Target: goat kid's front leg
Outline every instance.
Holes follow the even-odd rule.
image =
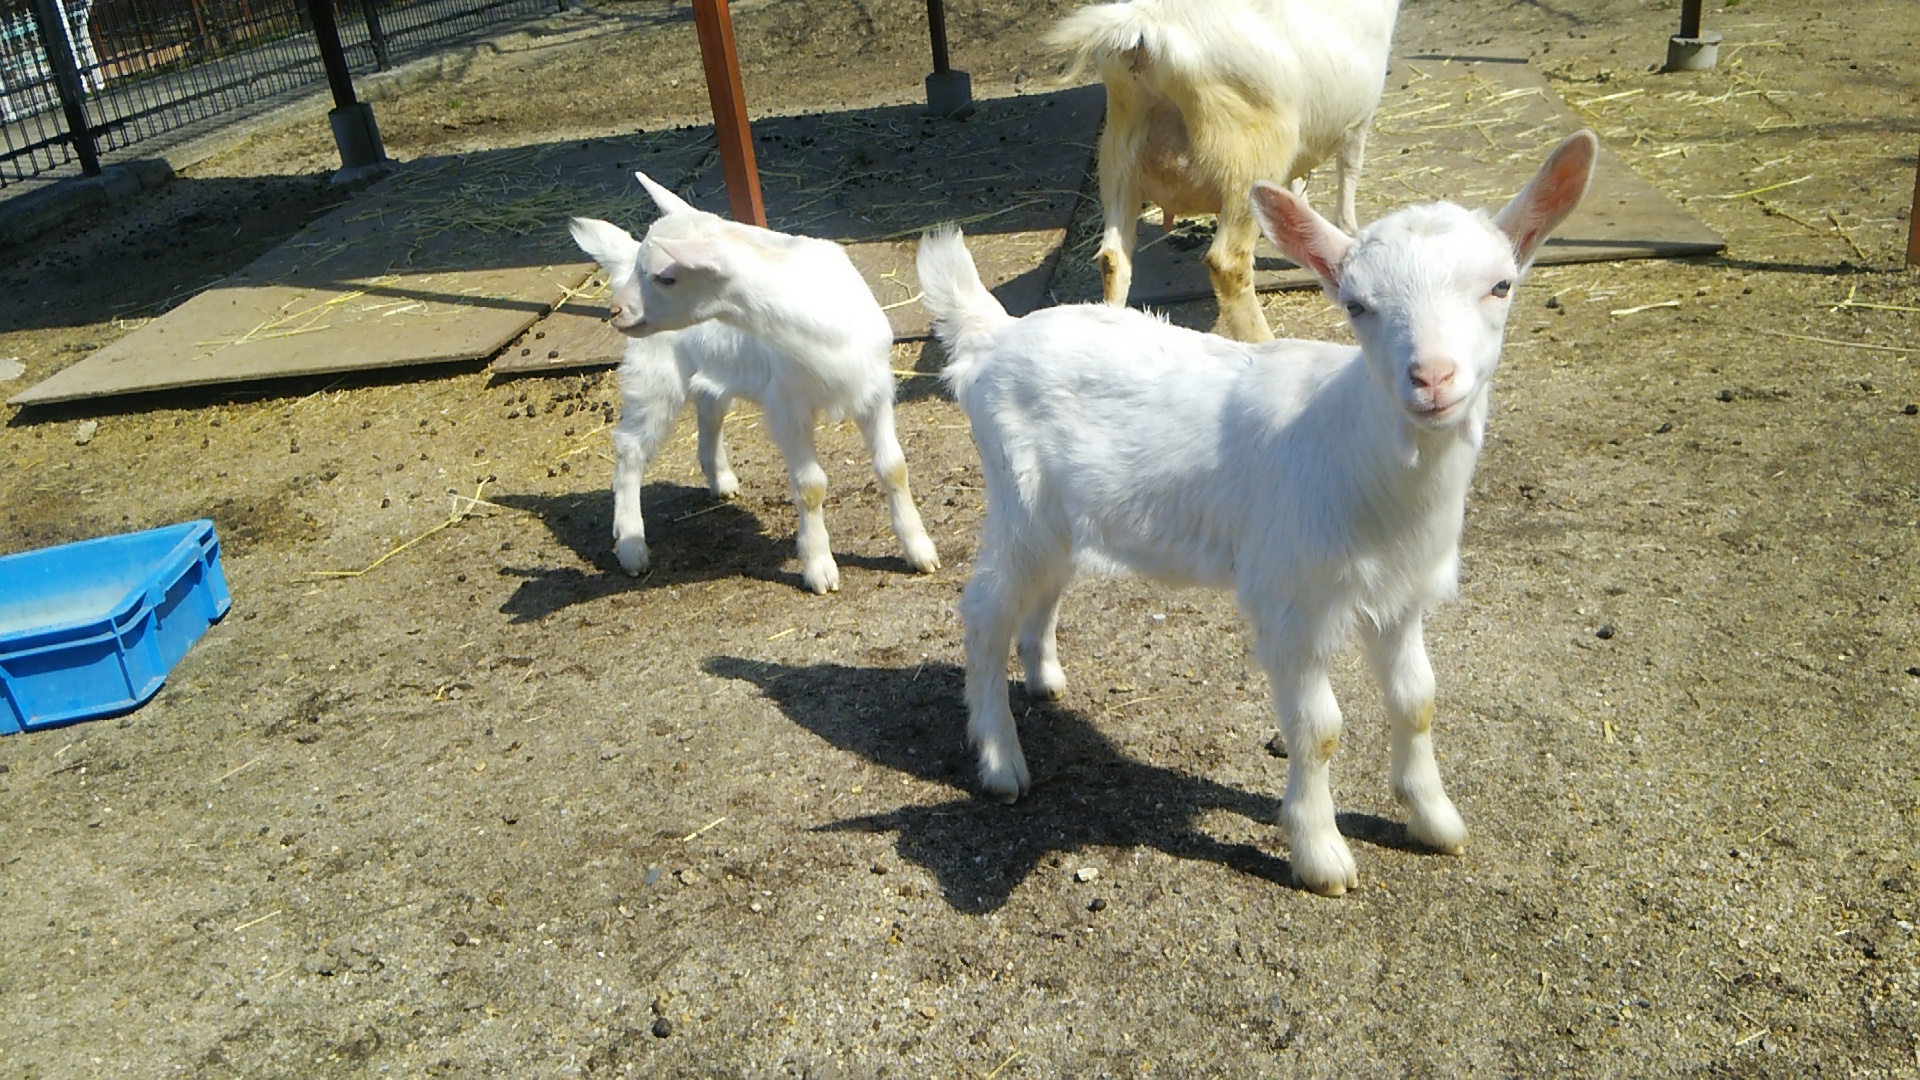
[[[1339,896],[1358,885],[1357,869],[1348,845],[1338,831],[1330,788],[1330,761],[1337,751],[1343,720],[1328,678],[1326,662],[1307,635],[1295,626],[1264,618],[1256,621],[1259,655],[1268,674],[1288,755],[1288,779],[1282,802],[1281,824],[1288,840],[1293,873],[1301,885],[1320,895]]]
[[[713,496],[729,500],[738,493],[740,485],[730,466],[722,428],[733,398],[715,385],[696,377],[691,386],[690,393],[694,400],[698,425],[697,455]]]
[[[912,497],[907,465],[896,434],[891,403],[883,400],[877,408],[856,419],[871,454],[878,484],[887,501],[892,528],[903,549],[907,561],[919,572],[930,573],[938,570],[941,564],[935,547],[925,529]]]
[[[781,451],[788,467],[792,495],[798,512],[797,551],[805,587],[818,595],[837,591],[840,585],[839,572],[831,552],[823,511],[827,488],[827,477],[817,457],[814,439],[814,416],[811,410],[775,399],[764,404],[769,433]]]
[[[657,448],[671,433],[675,418],[685,401],[686,389],[665,334],[631,341],[620,372],[622,407],[620,419],[611,436],[616,453],[612,489],[614,503],[613,530],[616,557],[625,573],[636,576],[645,573],[650,564],[641,505],[641,492],[646,465]]]
[[[1068,574],[1063,574],[1030,592],[1030,600],[1022,619],[1016,646],[1024,671],[1025,688],[1031,698],[1050,701],[1058,700],[1066,690],[1067,680],[1058,658],[1056,635],[1058,613],[1062,595],[1068,581]]]
[[[1214,332],[1234,340],[1257,342],[1272,340],[1273,336],[1261,309],[1252,279],[1253,251],[1258,235],[1258,227],[1245,200],[1229,200],[1221,207],[1214,239],[1204,259],[1216,296],[1219,312]]]
[[[1409,810],[1408,834],[1416,841],[1439,852],[1458,855],[1464,848],[1468,829],[1445,792],[1435,758],[1431,732],[1437,686],[1423,642],[1423,619],[1417,611],[1376,627],[1362,621],[1362,635],[1369,664],[1380,687],[1390,721],[1390,784],[1395,798]]]

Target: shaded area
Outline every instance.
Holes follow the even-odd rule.
[[[1277,824],[1281,800],[1130,758],[1079,712],[1051,704],[1025,701],[1015,687],[1022,742],[1035,781],[1031,793],[1010,808],[971,796],[974,762],[965,740],[964,672],[955,664],[927,663],[911,668],[861,668],[832,663],[797,666],[717,655],[701,665],[711,675],[752,683],[789,718],[833,745],[898,772],[956,788],[956,798],[935,806],[909,805],[888,813],[851,818],[820,827],[824,830],[895,834],[899,856],[934,873],[950,906],[974,915],[999,909],[1026,877],[1053,856],[1093,846],[1150,847],[1179,858],[1213,862],[1282,886],[1294,887],[1290,862],[1256,845],[1218,841],[1196,824],[1208,811],[1227,810],[1272,830],[1272,845],[1282,844]],[[1415,851],[1400,824],[1366,814],[1341,814],[1338,825],[1350,840]]]
[[[745,578],[805,589],[800,574],[782,569],[794,561],[794,519],[790,505],[782,504],[786,516],[768,523],[737,501],[716,499],[703,487],[655,482],[644,486],[641,499],[652,563],[646,575],[628,576],[620,567],[612,551],[612,498],[603,488],[557,495],[494,494],[488,500],[536,516],[555,539],[594,569],[532,565],[502,567],[501,574],[521,580],[500,610],[515,623],[536,622],[574,606],[632,590],[660,588],[704,581]],[[834,559],[840,566],[909,574],[913,569],[899,556],[871,557],[835,550]]]
[[[146,390],[490,357],[556,307],[579,296],[593,269],[567,235],[569,215],[603,216],[639,232],[653,215],[631,174],[640,168],[706,209],[725,209],[711,127],[691,127],[611,139],[573,140],[417,161],[171,312],[12,399],[16,404],[37,404]],[[975,232],[982,275],[1019,311],[1038,306],[1089,161],[1101,104],[1097,87],[988,101],[966,122],[932,121],[915,105],[765,119],[755,128],[772,226],[845,242],[901,334],[926,332],[912,273],[913,247],[923,229],[957,219]]]

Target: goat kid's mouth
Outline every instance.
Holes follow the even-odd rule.
[[[1465,414],[1470,394],[1441,401],[1414,401],[1407,403],[1406,410],[1415,420],[1431,426],[1444,426],[1453,422]]]

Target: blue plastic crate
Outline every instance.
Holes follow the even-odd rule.
[[[149,700],[191,645],[228,611],[231,603],[220,562],[219,542],[211,521],[202,520],[0,557],[0,735],[123,713]]]

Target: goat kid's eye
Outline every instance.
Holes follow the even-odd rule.
[[[654,274],[653,279],[657,284],[664,287],[671,286],[676,282],[674,277],[664,274]]]
[[[1357,318],[1367,313],[1367,309],[1365,305],[1356,301],[1350,301],[1345,304],[1345,309],[1351,317]]]
[[[1490,295],[1497,298],[1505,298],[1509,296],[1512,286],[1512,282],[1508,280],[1502,280],[1495,284],[1490,291]]]

